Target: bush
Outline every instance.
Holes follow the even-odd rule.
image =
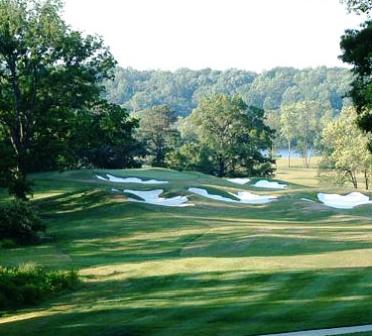
[[[27,244],[39,241],[38,232],[45,231],[45,227],[41,223],[40,219],[30,205],[27,202],[16,200],[9,204],[0,206],[0,237],[3,239],[9,239],[13,240],[19,244]]]
[[[28,305],[32,305],[38,303],[43,299],[59,292],[75,288],[79,281],[77,273],[74,271],[47,271],[40,267],[32,265],[26,265],[18,267],[0,267],[0,310],[14,309]]]
[[[17,247],[16,241],[15,243],[14,240],[10,239],[2,239],[0,242],[0,246],[3,248],[9,249]]]

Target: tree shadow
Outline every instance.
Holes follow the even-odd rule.
[[[62,296],[33,310],[29,309],[22,311],[11,321],[0,325],[0,332],[8,336],[25,334],[32,335],[139,335],[254,335],[264,333],[289,331],[370,323],[372,314],[371,298],[372,294],[370,283],[372,279],[372,268],[360,269],[355,268],[311,271],[254,273],[245,271],[195,272],[131,278],[120,280],[108,280],[88,283],[80,291]],[[32,310],[34,315],[22,320],[22,313],[27,314]],[[49,311],[50,315],[41,316],[43,311]]]

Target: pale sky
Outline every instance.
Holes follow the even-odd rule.
[[[345,7],[336,0],[65,0],[64,19],[75,29],[88,33],[96,33],[102,36],[120,65],[124,67],[132,67],[140,70],[151,69],[174,70],[181,67],[196,69],[209,67],[215,69],[239,68],[259,72],[278,66],[291,66],[299,68],[321,66],[346,66],[336,57],[340,54],[339,40],[345,29],[358,27],[364,18],[353,14],[348,14]]]

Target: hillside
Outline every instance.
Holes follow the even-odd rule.
[[[107,97],[109,101],[126,106],[129,110],[134,111],[157,105],[166,104],[179,115],[183,116],[188,115],[197,104],[199,98],[212,93],[222,93],[230,95],[240,94],[247,104],[268,110],[277,110],[282,105],[308,100],[315,100],[327,106],[331,106],[335,114],[341,110],[344,97],[348,91],[352,76],[350,70],[343,68],[331,68],[323,67],[302,69],[288,68],[275,68],[259,74],[249,71],[234,69],[223,71],[208,69],[199,70],[181,69],[174,72],[157,70],[141,71],[130,68],[117,67],[115,71],[115,80],[106,82]]]
[[[289,184],[289,189],[260,191],[250,186],[237,186],[225,180],[194,172],[179,172],[163,169],[149,169],[110,171],[94,171],[88,170],[35,174],[32,178],[35,184],[35,197],[32,203],[39,207],[47,227],[50,241],[35,246],[0,250],[0,264],[11,265],[31,261],[52,268],[78,270],[84,282],[78,290],[58,296],[37,306],[0,316],[0,335],[21,335],[26,329],[28,335],[207,335],[247,335],[369,323],[372,313],[370,284],[372,280],[372,206],[363,206],[350,210],[340,210],[327,207],[316,201],[316,192],[345,192],[349,190],[336,188],[316,176],[316,168],[304,169],[294,164],[294,169],[279,167],[277,178]],[[194,206],[183,208],[175,208],[128,202],[125,196],[111,191],[111,187],[149,190],[155,187],[112,183],[98,180],[94,174],[109,173],[119,176],[132,176],[170,181],[161,187],[167,196],[187,195]],[[203,198],[186,191],[190,186],[204,188],[222,195],[229,191],[248,190],[261,195],[277,195],[279,200],[263,205],[230,204]],[[304,196],[316,202],[303,201]]]

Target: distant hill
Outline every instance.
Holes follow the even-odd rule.
[[[352,75],[349,69],[320,67],[316,68],[297,69],[290,67],[280,67],[258,74],[253,72],[235,69],[221,71],[209,69],[193,70],[183,68],[173,72],[156,70],[144,71],[139,71],[132,68],[125,68],[117,67],[114,81],[109,81],[105,83],[107,91],[107,98],[111,101],[125,106],[132,111],[139,110],[161,104],[167,104],[179,115],[184,116],[189,114],[196,105],[199,98],[210,93],[219,92],[229,94],[240,94],[247,103],[268,110],[277,110],[283,104],[307,100],[316,100],[328,105],[329,103],[336,114],[342,108],[344,96],[348,90]]]

